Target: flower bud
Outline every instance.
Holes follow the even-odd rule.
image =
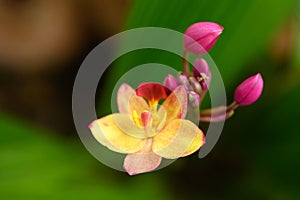
[[[193,89],[190,84],[188,79],[185,75],[179,74],[177,78],[178,84],[183,85],[187,92],[188,91],[193,90]]]
[[[164,86],[168,88],[172,91],[176,88],[178,84],[177,83],[177,82],[174,76],[170,74],[168,74],[164,80],[163,83]]]
[[[184,35],[184,46],[186,51],[189,51],[195,54],[204,54],[206,53],[213,47],[224,28],[218,24],[210,22],[200,22],[194,24],[187,28]]]
[[[201,58],[197,58],[199,59],[196,59],[194,63],[193,70],[194,77],[201,77],[201,74],[205,74],[206,76],[210,78],[211,76],[211,74],[208,64],[205,59]]]
[[[194,77],[191,77],[189,78],[190,84],[192,87],[194,92],[198,93],[196,94],[201,94],[202,90],[202,88],[200,84]]]
[[[193,91],[189,91],[188,93],[188,97],[189,105],[194,108],[199,107],[200,103],[200,96],[196,93]]]
[[[208,87],[209,87],[210,81],[208,77],[204,74],[202,72],[202,81],[200,81],[200,85],[201,85],[203,91],[207,91]]]
[[[234,96],[235,100],[236,103],[243,106],[251,104],[255,102],[261,95],[263,88],[263,80],[260,73],[257,74],[252,76],[245,80],[236,88]]]

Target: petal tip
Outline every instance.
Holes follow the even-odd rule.
[[[122,167],[126,170],[125,171],[129,176],[133,176],[138,174],[140,173],[134,172],[129,171],[131,170],[127,170],[124,166]]]
[[[199,22],[194,24],[193,24],[186,29],[184,39],[184,45],[186,50],[191,52],[195,54],[204,54],[208,52],[214,45],[224,29],[222,26],[216,23],[212,22]]]
[[[133,176],[139,174],[139,173],[131,171],[128,169],[127,170],[123,164],[123,168],[124,168],[128,175]]]
[[[93,122],[89,124],[88,127],[90,129],[92,129],[93,125]]]
[[[89,129],[92,129],[94,125],[95,121],[98,121],[96,120],[92,121],[88,126]]]

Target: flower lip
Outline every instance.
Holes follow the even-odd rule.
[[[249,105],[255,102],[261,96],[264,84],[263,81],[262,77],[260,73],[257,74],[252,76],[243,81],[240,85],[236,88],[234,97],[237,104],[242,106]]]
[[[149,104],[153,104],[158,103],[159,100],[164,99],[171,93],[171,90],[164,86],[158,83],[141,83],[136,90],[136,94],[146,99],[147,99]]]

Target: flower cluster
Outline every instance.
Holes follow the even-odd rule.
[[[170,74],[165,77],[162,85],[158,83],[143,83],[135,90],[130,86],[124,83],[119,89],[117,95],[117,101],[119,112],[105,116],[91,123],[89,127],[94,137],[97,141],[111,150],[120,153],[127,154],[124,160],[123,167],[130,175],[138,174],[151,171],[155,169],[160,165],[162,158],[169,159],[174,159],[187,156],[198,150],[205,142],[205,136],[196,124],[189,120],[185,119],[189,107],[196,109],[200,109],[200,105],[208,90],[211,80],[211,74],[208,63],[202,57],[195,60],[192,72],[190,72],[188,63],[186,57],[188,53],[203,54],[210,50],[213,47],[224,28],[215,23],[207,22],[201,22],[192,25],[186,31],[184,37],[183,72],[178,74],[176,78]],[[238,106],[244,106],[254,103],[261,95],[263,88],[263,79],[259,73],[247,79],[238,86],[235,92],[234,101],[231,105],[204,110],[200,112],[199,121],[214,122],[224,120],[230,117]],[[162,101],[161,105],[158,103]]]
[[[211,81],[211,73],[207,61],[203,58],[197,58],[194,62],[192,73],[190,71],[189,64],[186,60],[187,53],[191,53],[199,55],[207,53],[214,45],[219,37],[223,30],[223,27],[215,23],[209,22],[200,22],[192,25],[187,29],[184,35],[184,50],[183,55],[184,59],[183,66],[183,72],[179,73],[176,78],[170,74],[164,79],[163,85],[171,90],[182,84],[187,92],[189,105],[195,108],[199,108],[201,102],[205,97]],[[199,120],[206,122],[213,122],[222,121],[232,116],[234,112],[234,110],[240,106],[245,106],[254,103],[261,95],[263,88],[263,81],[262,77],[259,73],[250,77],[244,81],[235,89],[234,102],[228,106],[221,106],[211,109],[201,110]]]

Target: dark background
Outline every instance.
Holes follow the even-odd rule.
[[[300,160],[299,108],[300,96],[300,2],[295,0],[251,0],[247,1],[225,0],[192,0],[188,1],[174,0],[131,0],[75,0],[0,0],[0,198],[6,199],[172,199],[300,199]],[[218,66],[224,80],[229,101],[231,101],[235,87],[247,77],[258,72],[262,73],[265,83],[264,91],[259,101],[248,107],[240,108],[232,118],[227,121],[220,139],[211,153],[204,159],[198,159],[197,154],[178,160],[168,167],[156,172],[131,177],[124,173],[109,168],[100,163],[89,154],[80,141],[73,125],[71,104],[72,100],[72,89],[77,71],[86,55],[99,43],[114,34],[127,29],[146,26],[156,26],[168,28],[183,32],[189,25],[199,21],[212,21],[220,24],[226,28],[210,54]],[[177,58],[171,59],[169,54],[148,50],[131,54],[110,68],[105,75],[105,87],[98,95],[99,116],[109,112],[107,104],[111,101],[107,97],[118,77],[136,65],[149,62],[163,63],[180,70],[181,60]]]

